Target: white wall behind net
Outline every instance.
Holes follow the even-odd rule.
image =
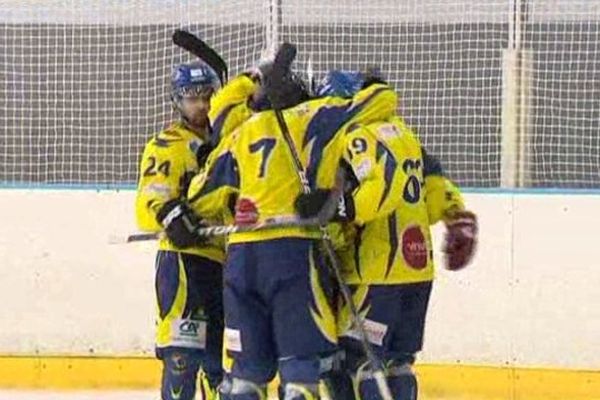
[[[6,183],[64,183],[125,184],[135,182],[138,156],[144,141],[152,133],[164,127],[171,117],[167,83],[171,65],[190,58],[171,44],[170,35],[175,27],[190,28],[221,52],[235,74],[257,60],[272,37],[297,43],[300,50],[299,67],[311,59],[317,74],[334,67],[352,69],[378,65],[401,94],[400,110],[418,131],[427,148],[442,159],[451,177],[465,186],[498,187],[501,181],[503,82],[503,52],[509,45],[509,29],[515,0],[422,0],[322,1],[312,0],[82,1],[0,1],[0,180]],[[521,0],[525,16],[520,47],[530,55],[526,130],[529,154],[522,167],[528,170],[525,186],[600,187],[600,140],[597,133],[600,105],[600,0]]]

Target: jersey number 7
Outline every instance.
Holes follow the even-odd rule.
[[[265,174],[267,163],[273,149],[276,143],[276,139],[272,138],[263,138],[249,145],[249,149],[250,153],[261,152],[262,159],[260,165],[258,177],[263,178]]]

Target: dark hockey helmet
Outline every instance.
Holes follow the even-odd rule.
[[[210,91],[213,92],[219,89],[220,83],[218,76],[213,69],[203,62],[199,61],[174,66],[171,77],[171,98],[174,103],[178,104],[183,98],[190,97],[197,97]]]

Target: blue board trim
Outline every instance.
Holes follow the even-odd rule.
[[[131,183],[115,184],[77,183],[42,183],[20,182],[0,182],[0,190],[69,190],[110,191],[135,191],[136,185]],[[465,187],[460,189],[464,193],[504,195],[600,195],[600,188],[577,189],[573,188],[525,188],[517,189]]]

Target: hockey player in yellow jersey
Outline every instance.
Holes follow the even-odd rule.
[[[219,87],[217,75],[210,67],[200,62],[175,66],[171,79],[171,90],[173,107],[180,116],[179,120],[163,131],[153,136],[146,145],[141,160],[139,181],[136,202],[136,216],[139,229],[154,232],[165,230],[171,239],[165,237],[159,241],[155,281],[158,314],[156,341],[156,354],[163,364],[161,394],[162,400],[191,400],[196,398],[211,399],[215,396],[216,387],[222,379],[221,356],[223,325],[222,294],[222,264],[224,260],[224,243],[219,240],[176,240],[182,236],[176,234],[200,223],[180,205],[178,199],[185,196],[191,178],[198,173],[211,149],[210,126],[208,118],[210,98]],[[203,375],[200,388],[196,389],[196,382],[200,367]]]
[[[386,364],[389,386],[395,399],[412,400],[417,397],[417,382],[411,368],[416,353],[421,349],[425,317],[433,278],[433,252],[429,225],[443,218],[449,227],[445,249],[447,253],[447,266],[451,269],[458,269],[466,265],[473,253],[477,228],[474,214],[465,211],[459,190],[443,176],[440,163],[423,150],[418,139],[400,117],[394,116],[385,120],[363,125],[355,125],[347,133],[347,152],[344,160],[350,185],[341,201],[340,214],[334,219],[347,223],[344,232],[346,245],[339,249],[345,281],[351,285],[355,302],[363,320],[372,346]],[[343,379],[335,379],[337,395],[341,398],[380,399],[377,389],[351,323],[348,307],[343,307],[339,313],[338,326],[341,347],[344,351],[346,372],[353,377],[353,389],[344,388]],[[332,71],[318,89],[321,94],[342,96],[352,94],[351,88],[360,86],[361,74]],[[329,195],[328,191],[319,190],[311,194],[300,196],[295,204],[301,217],[311,217],[322,205],[322,200]],[[431,202],[428,193],[428,183],[431,187]]]
[[[211,99],[211,104],[209,115],[212,130],[211,139],[213,146],[226,145],[226,141],[232,132],[255,113],[271,108],[261,83],[263,77],[272,67],[273,57],[267,57],[260,60],[256,65],[227,82]],[[247,218],[254,218],[253,210],[244,210],[244,205],[249,203],[241,202],[237,209],[237,223],[244,223],[243,215]],[[232,359],[224,352],[223,364],[226,374],[231,368]],[[233,223],[230,210],[223,214],[223,222],[227,224]],[[220,150],[216,149],[212,154],[220,154]]]
[[[315,244],[321,233],[315,228],[295,228],[291,227],[258,232],[237,233],[230,236],[224,279],[225,320],[225,348],[234,360],[230,381],[222,389],[222,399],[263,399],[267,385],[278,369],[281,377],[283,399],[316,399],[316,389],[323,359],[336,350],[336,331],[333,311],[327,295],[328,285],[323,278],[322,258]],[[188,203],[197,215],[208,221],[218,217],[224,208],[234,208],[237,224],[262,222],[269,218],[295,215],[293,200],[302,189],[274,113],[268,110],[254,115],[220,144],[210,157],[205,170],[193,180],[188,193]],[[283,112],[294,142],[307,168],[310,186],[331,188],[336,180],[329,172],[337,166],[344,150],[343,130],[353,122],[368,122],[384,118],[394,112],[395,94],[388,86],[375,83],[348,100],[336,98],[311,100],[295,106],[308,98],[306,91],[297,78],[290,74],[284,89],[287,103]]]

